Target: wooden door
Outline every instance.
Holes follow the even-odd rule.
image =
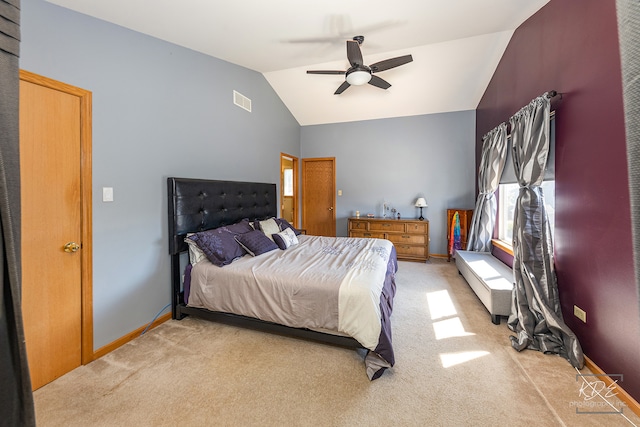
[[[325,236],[335,237],[336,233],[335,198],[335,158],[314,158],[302,160],[303,227],[307,234]]]
[[[90,148],[87,144],[87,101],[86,91],[21,71],[20,92],[20,134],[22,261],[22,306],[28,361],[34,390],[46,384],[90,360],[93,352],[90,300],[90,250],[90,217],[84,208],[90,203],[90,175],[87,183],[86,156],[90,159]]]

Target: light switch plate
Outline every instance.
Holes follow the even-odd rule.
[[[111,187],[103,187],[103,202],[112,202],[114,199],[113,188]]]

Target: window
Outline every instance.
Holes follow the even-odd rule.
[[[498,195],[499,202],[497,215],[498,229],[498,239],[507,244],[512,246],[513,232],[513,222],[516,199],[518,195],[519,185],[515,183],[513,184],[502,184],[499,186]]]
[[[511,139],[509,135],[507,154],[503,173],[500,179],[500,184],[497,192],[498,196],[498,204],[496,216],[497,234],[497,240],[494,239],[494,243],[508,252],[512,250],[513,238],[513,223],[515,204],[519,191],[512,158],[511,145]],[[551,230],[551,235],[554,236],[555,216],[555,113],[552,112],[550,123],[550,130],[549,153],[542,185],[541,186],[543,192],[545,207]]]
[[[293,169],[284,169],[284,196],[293,196]]]
[[[519,186],[517,183],[499,184],[498,195],[499,201],[497,214],[498,232],[498,239],[511,247],[513,240],[513,223],[515,204],[519,191]],[[544,203],[551,230],[551,234],[553,237],[555,222],[555,180],[545,180],[541,186],[544,197]]]

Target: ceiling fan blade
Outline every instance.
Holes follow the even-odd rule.
[[[344,75],[345,73],[345,71],[332,70],[307,70],[306,74],[321,74],[340,75]]]
[[[371,65],[370,66],[372,73],[380,72],[383,71],[400,66],[413,61],[412,55],[406,55],[404,56],[396,57],[378,62]]]
[[[347,40],[347,57],[352,67],[356,67],[363,64],[363,60],[361,51],[358,42],[353,40]]]
[[[284,40],[284,42],[291,43],[331,43],[335,43],[335,44],[344,42],[345,36],[341,35],[335,35],[337,36],[318,37],[314,37],[294,39]]]
[[[374,86],[384,89],[387,89],[392,86],[387,81],[377,76],[373,75],[372,74],[371,79],[368,83]]]
[[[346,89],[350,87],[350,84],[346,81],[344,81],[333,94],[338,95],[345,91]]]

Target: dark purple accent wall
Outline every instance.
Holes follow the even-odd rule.
[[[499,259],[501,261],[508,266],[511,267],[513,266],[513,255],[504,251],[499,248],[495,246],[493,246],[491,251],[492,255]]]
[[[608,374],[624,374],[624,381],[619,384],[640,402],[640,372],[638,365],[640,350],[640,317],[633,265],[622,89],[615,1],[589,0],[552,0],[516,30],[476,111],[476,139],[479,151],[482,136],[501,122],[507,120],[532,99],[549,90],[562,92],[562,99],[551,104],[556,111],[556,191],[555,260],[561,304],[565,321],[579,338],[585,354]],[[574,304],[587,311],[587,324],[583,323],[572,314]]]

